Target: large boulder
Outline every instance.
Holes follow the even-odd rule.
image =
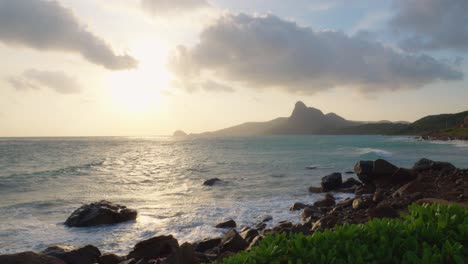
[[[359,181],[353,178],[349,178],[347,179],[342,183],[340,188],[351,188],[356,187],[356,188],[362,185],[363,184]]]
[[[448,169],[452,170],[456,168],[455,166],[450,163],[447,162],[433,161],[429,159],[423,158],[418,161],[414,164],[412,169],[416,171],[422,171],[431,169],[434,170],[443,170]]]
[[[137,260],[143,259],[146,260],[162,258],[166,258],[173,254],[178,250],[179,246],[178,241],[171,235],[167,236],[159,236],[148,239],[140,242],[135,245],[133,250],[128,254],[127,259],[131,259],[133,258]]]
[[[247,228],[241,232],[240,235],[246,242],[250,244],[250,243],[255,237],[259,235],[258,231],[255,229],[251,228]]]
[[[220,252],[238,252],[243,250],[245,249],[250,245],[234,230],[230,230],[230,231],[226,233],[224,237],[222,239],[219,246]]]
[[[325,176],[321,179],[321,185],[323,190],[327,191],[336,189],[340,187],[342,183],[342,177],[341,173],[338,173],[336,172],[329,175]]]
[[[0,255],[0,263],[5,264],[66,264],[63,260],[50,256],[44,254],[40,254],[30,251],[26,252],[23,252],[14,254],[10,254]]]
[[[299,202],[295,202],[290,208],[289,210],[291,211],[295,211],[300,210],[306,207],[307,207],[307,205],[303,203]]]
[[[396,166],[385,160],[381,159],[378,159],[374,161],[360,161],[356,163],[355,167],[355,171],[359,178],[364,184],[368,184],[372,183],[380,186],[389,184],[393,184],[410,181],[413,175],[410,170],[403,169]]]
[[[118,204],[114,204],[108,201],[103,200],[103,201],[83,205],[72,213],[65,222],[65,225],[72,227],[84,227],[100,225],[105,225],[118,223],[133,220],[135,220],[137,216],[137,211]]]
[[[219,223],[214,227],[219,228],[235,228],[237,225],[235,221],[231,219],[230,220],[223,222]]]
[[[76,248],[71,246],[63,245],[55,245],[48,248],[41,252],[43,254],[57,258],[62,260],[68,264],[89,264],[98,263],[100,258],[101,254],[100,250],[94,246],[90,245],[85,246],[81,248]]]
[[[220,244],[221,240],[221,238],[215,238],[211,239],[207,239],[197,242],[194,250],[197,252],[205,252],[212,249],[216,247]]]
[[[371,181],[371,177],[373,169],[374,163],[373,161],[359,161],[355,164],[354,169],[355,174],[358,176],[358,177],[361,182],[366,183],[370,183]]]

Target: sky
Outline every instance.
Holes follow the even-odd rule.
[[[192,133],[211,131],[250,121],[265,121],[290,115],[296,101],[301,101],[326,113],[333,112],[350,120],[371,121],[385,120],[400,121],[414,121],[429,114],[454,113],[468,110],[468,15],[468,1],[464,0],[326,0],[76,0],[0,0],[0,137],[45,136],[143,136],[168,135],[179,129]]]

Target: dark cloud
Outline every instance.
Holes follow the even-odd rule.
[[[155,15],[168,14],[173,14],[181,12],[191,11],[210,6],[206,0],[141,0],[141,4],[144,10],[145,10],[151,14]]]
[[[108,44],[103,40],[89,31],[79,23],[77,19],[70,10],[63,7],[56,1],[30,0],[0,0],[0,41],[6,44],[25,46],[40,50],[54,50],[72,52],[76,52],[80,54],[89,61],[95,64],[101,65],[108,69],[117,70],[135,68],[137,65],[137,61],[129,55],[116,55]]]
[[[447,49],[462,51],[468,51],[468,0],[394,0],[394,4],[396,12],[391,21],[391,25],[404,39],[401,46],[408,51]]]
[[[12,77],[8,79],[9,83],[18,91],[33,90],[37,90],[43,87],[49,88],[53,90],[58,93],[65,94],[72,94],[79,93],[81,89],[79,84],[76,78],[69,76],[63,72],[59,71],[41,71],[33,69],[30,69],[25,71],[22,75],[16,77]]]
[[[283,20],[273,15],[267,15],[262,17],[241,14],[223,16],[214,24],[204,29],[201,34],[199,43],[190,49],[180,45],[168,64],[177,77],[179,82],[200,82],[207,76],[215,76],[220,80],[238,83],[253,89],[278,88],[292,92],[313,93],[338,86],[352,87],[365,91],[378,91],[404,89],[415,89],[437,80],[459,80],[463,78],[463,74],[451,65],[437,60],[427,55],[416,55],[403,54],[381,44],[358,36],[349,36],[341,32],[327,31],[314,31],[310,28],[299,26],[293,22]]]

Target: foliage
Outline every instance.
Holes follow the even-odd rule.
[[[248,252],[242,252],[224,260],[225,264],[244,263],[354,263],[455,263],[459,264],[468,263],[468,210],[455,205],[450,206],[434,205],[410,205],[408,214],[404,215],[402,220],[398,219],[375,219],[365,224],[355,225],[343,225],[331,230],[315,233],[311,235],[295,234],[288,235],[284,233],[266,237],[259,245]]]

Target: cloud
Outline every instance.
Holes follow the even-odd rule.
[[[49,88],[53,90],[58,93],[65,94],[75,94],[81,92],[81,87],[76,78],[70,76],[61,71],[42,71],[33,69],[29,69],[19,76],[9,78],[8,80],[12,87],[19,91],[33,90],[37,90],[43,87]]]
[[[0,0],[0,41],[6,44],[13,45],[20,45],[40,50],[47,50],[73,52],[79,53],[88,61],[111,70],[118,70],[135,68],[138,63],[134,58],[128,55],[116,55],[105,41],[87,30],[85,26],[81,25],[70,9],[65,8],[56,1],[30,0]]]
[[[226,92],[228,93],[236,91],[230,86],[213,80],[208,79],[206,80],[199,80],[187,79],[185,80],[176,80],[172,82],[172,86],[176,86],[175,87],[184,89],[189,92],[195,92],[201,90],[208,92]]]
[[[411,51],[430,50],[447,49],[468,52],[468,0],[447,0],[443,1],[437,0],[394,0],[395,14],[392,18],[391,23],[392,28],[404,38],[401,45],[405,50]]]
[[[283,20],[274,15],[254,16],[243,14],[235,15],[229,14],[222,17],[213,24],[202,31],[199,42],[192,48],[179,46],[170,60],[169,66],[180,82],[201,82],[214,76],[225,82],[238,83],[253,89],[264,89],[275,88],[293,92],[311,94],[338,86],[351,87],[366,92],[405,89],[416,89],[437,80],[459,80],[463,78],[463,74],[452,66],[426,55],[411,55],[398,52],[377,42],[373,42],[358,36],[349,36],[341,32],[329,31],[315,31],[307,27],[300,27],[296,23]]]
[[[141,4],[143,9],[153,15],[172,14],[183,12],[195,10],[211,6],[206,0],[141,0]]]

